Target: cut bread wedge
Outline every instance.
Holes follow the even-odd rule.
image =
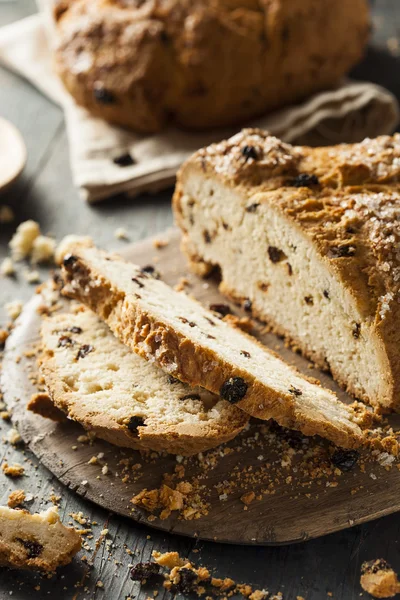
[[[232,439],[247,425],[248,417],[241,410],[200,387],[191,388],[163,372],[157,365],[148,362],[133,352],[113,335],[108,326],[91,311],[81,306],[65,313],[56,313],[44,321],[41,330],[42,352],[41,369],[47,389],[56,407],[97,435],[115,445],[137,449],[164,451],[187,456],[209,449]]]
[[[53,572],[57,567],[69,564],[74,556],[81,548],[81,537],[75,529],[65,527],[61,522],[56,508],[52,507],[41,513],[31,514],[24,510],[16,510],[0,505],[0,566],[22,569],[39,570],[49,572]]]
[[[83,302],[99,315],[123,343],[150,362],[158,364],[165,372],[192,386],[200,385],[251,415],[263,419],[273,419],[283,426],[300,430],[307,435],[318,434],[344,447],[358,446],[364,440],[353,409],[340,402],[332,391],[323,388],[313,380],[306,378],[253,338],[225,322],[183,293],[177,292],[161,281],[154,278],[135,265],[124,261],[117,255],[104,252],[94,247],[84,247],[77,245],[64,259],[63,266],[64,294]]]
[[[385,136],[355,144],[318,148],[290,146],[261,130],[244,130],[232,138],[197,151],[180,170],[173,204],[176,220],[183,233],[183,248],[194,271],[203,274],[217,266],[221,274],[221,292],[238,302],[252,307],[253,315],[267,322],[278,333],[285,336],[324,370],[330,370],[334,378],[355,397],[391,409],[400,410],[400,226],[400,135]]]

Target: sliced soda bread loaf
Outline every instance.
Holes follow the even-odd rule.
[[[163,282],[154,278],[134,264],[126,262],[116,255],[106,253],[94,247],[76,246],[64,259],[62,272],[64,284],[63,293],[86,304],[104,320],[123,343],[152,363],[157,363],[165,372],[193,386],[200,385],[254,416],[263,419],[273,418],[281,425],[299,430],[308,435],[318,434],[346,447],[357,446],[361,442],[362,434],[351,408],[338,401],[335,394],[303,376],[250,336],[222,321],[214,314],[186,295],[175,291]]]
[[[181,169],[174,197],[175,218],[183,233],[183,247],[196,271],[203,274],[217,266],[221,272],[221,292],[251,308],[253,314],[273,325],[278,333],[285,335],[322,368],[330,369],[335,379],[355,396],[373,404],[396,409],[400,408],[400,250],[400,135],[384,136],[356,144],[322,148],[293,147],[259,130],[244,130],[228,140],[198,151]]]
[[[37,570],[52,572],[58,567],[70,563],[75,554],[81,549],[81,537],[74,528],[67,528],[62,524],[56,507],[52,507],[41,513],[31,514],[24,510],[16,510],[0,505],[0,566],[5,566],[13,568]]]
[[[109,442],[119,446],[162,451],[184,455],[190,455],[214,447],[231,439],[243,429],[248,421],[248,416],[234,406],[201,388],[191,388],[163,372],[160,368],[135,354],[115,337],[106,324],[91,311],[81,306],[74,311],[55,314],[44,321],[41,331],[42,347],[41,370],[49,393],[55,405],[66,413],[71,418]]]

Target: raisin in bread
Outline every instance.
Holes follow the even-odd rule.
[[[303,99],[312,93],[335,86],[347,71],[361,58],[368,36],[369,18],[367,0],[263,0],[150,0],[59,0],[55,6],[55,63],[57,71],[66,87],[78,103],[86,108],[94,115],[141,132],[155,132],[174,121],[185,128],[201,129],[234,124]]]
[[[64,411],[68,416],[110,443],[125,447],[163,451],[184,455],[191,455],[214,447],[231,439],[241,431],[248,422],[248,417],[236,407],[203,389],[190,387],[169,376],[158,367],[135,354],[115,337],[107,326],[91,311],[81,306],[75,312],[57,313],[44,321],[41,330],[42,349],[41,370],[49,393],[56,407]]]
[[[319,434],[343,446],[357,446],[363,438],[352,409],[338,401],[334,393],[306,378],[250,336],[226,323],[185,294],[175,291],[163,282],[152,277],[135,265],[124,261],[116,255],[109,254],[95,248],[77,246],[64,259],[62,273],[64,284],[63,293],[86,304],[106,322],[122,342],[149,361],[157,363],[164,371],[193,386],[200,385],[236,405],[251,415],[263,419],[273,418],[282,425],[299,430],[308,435]]]
[[[65,527],[61,522],[56,508],[52,507],[41,513],[31,514],[24,510],[16,510],[0,505],[0,566],[6,566],[14,568],[38,570],[52,572],[58,567],[70,563],[75,554],[81,549],[81,537],[75,529]]]
[[[175,218],[183,232],[183,247],[197,273],[205,273],[216,265],[221,271],[221,290],[229,296],[252,307],[253,314],[273,325],[278,333],[286,335],[322,368],[330,369],[334,377],[354,395],[373,404],[398,409],[400,405],[400,362],[398,358],[400,339],[400,225],[400,136],[384,136],[356,144],[322,148],[293,147],[259,130],[244,130],[228,140],[198,151],[180,170],[174,200]]]

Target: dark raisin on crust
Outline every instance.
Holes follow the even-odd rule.
[[[253,146],[249,145],[245,145],[241,150],[241,152],[244,157],[246,162],[250,159],[256,160],[260,157],[259,156],[257,149]]]
[[[210,339],[216,339],[216,337],[210,334],[207,334],[207,338]]]
[[[78,260],[77,257],[71,254],[68,254],[64,256],[63,263],[64,267],[72,267],[77,261]]]
[[[240,377],[236,376],[230,378],[224,382],[220,389],[220,396],[224,399],[231,403],[235,403],[243,399],[247,392],[248,384]]]
[[[113,163],[121,167],[125,167],[130,166],[136,164],[136,160],[133,158],[129,152],[128,152],[113,158]]]
[[[160,566],[156,563],[148,561],[150,562],[142,562],[137,564],[131,569],[130,574],[130,578],[134,581],[140,581],[147,580],[159,574],[160,572]]]
[[[243,309],[247,312],[251,312],[252,308],[252,301],[250,299],[246,299],[243,305]]]
[[[245,209],[245,211],[249,213],[255,213],[260,205],[259,203],[254,203],[250,205],[248,205]]]
[[[22,544],[27,551],[27,554],[28,558],[36,558],[40,556],[44,549],[43,545],[37,542],[29,540],[24,540],[20,538],[16,538],[16,542],[17,541]]]
[[[258,287],[261,291],[266,292],[267,292],[270,286],[268,283],[264,282],[260,282],[258,285]]]
[[[198,394],[192,393],[194,394],[187,394],[181,397],[180,396],[180,400],[190,400],[188,399],[196,400],[200,400],[201,398],[199,394]]]
[[[207,317],[205,317],[205,318],[210,325],[214,326],[216,325],[214,321],[211,319]]]
[[[313,299],[314,298],[310,295],[304,297],[304,301],[305,301],[307,305],[312,305],[314,304]]]
[[[140,289],[144,287],[144,284],[136,278],[132,278],[132,281],[138,285]]]
[[[81,327],[76,326],[72,326],[68,328],[67,327],[66,331],[76,334],[81,334],[83,330],[82,329]]]
[[[250,358],[251,356],[251,355],[248,351],[242,350],[241,349],[240,354],[247,358]]]
[[[144,426],[144,420],[142,417],[136,416],[132,416],[134,417],[131,417],[127,425],[129,431],[134,434],[137,434],[137,430],[139,426]]]
[[[361,328],[361,324],[359,323],[355,323],[352,333],[354,338],[359,340]]]
[[[167,380],[168,378],[168,383],[172,385],[173,384],[181,382],[176,378],[171,375],[168,375]]]
[[[232,313],[230,306],[226,304],[220,303],[213,303],[209,305],[210,310],[211,310],[218,313],[223,316],[225,316]]]
[[[268,247],[268,251],[269,259],[270,259],[272,263],[277,263],[283,260],[286,256],[284,252],[278,248],[274,246],[270,246]]]
[[[300,396],[304,393],[301,390],[293,386],[292,385],[289,389],[289,393],[290,393],[295,396]]]
[[[337,449],[331,457],[331,461],[333,465],[341,470],[346,472],[351,470],[357,462],[359,457],[359,452],[355,450],[351,450]]]
[[[75,344],[76,342],[69,337],[70,336],[63,335],[59,338],[57,347],[69,347]]]
[[[146,265],[143,267],[141,267],[141,272],[149,275],[156,279],[160,279],[161,277],[160,273],[159,273],[153,265]]]
[[[94,351],[94,347],[90,344],[85,344],[80,347],[76,356],[76,359],[84,358],[86,356],[91,352]]]
[[[329,300],[330,299],[330,295],[328,290],[323,290],[323,294],[325,298]]]
[[[391,570],[391,566],[387,562],[386,560],[382,559],[377,559],[370,561],[364,562],[361,567],[361,574],[365,574],[368,573],[372,574],[376,573],[380,571],[387,571]]]
[[[187,324],[192,328],[197,326],[195,322],[191,321],[189,321],[184,317],[179,317],[179,319],[182,323]]]
[[[195,590],[196,584],[198,580],[198,576],[193,570],[188,568],[183,567],[179,569],[179,581],[177,585],[178,590],[182,593],[187,594]]]
[[[294,178],[288,181],[288,185],[291,187],[310,187],[314,186],[319,185],[319,180],[317,176],[313,174],[301,173]]]
[[[113,104],[116,102],[116,98],[114,94],[109,90],[107,90],[101,82],[95,82],[93,89],[93,93],[94,97],[98,103],[106,105]]]
[[[334,248],[330,248],[328,252],[328,257],[331,258],[336,258],[351,257],[355,255],[356,251],[355,247],[350,245],[344,245]]]

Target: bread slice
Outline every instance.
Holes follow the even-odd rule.
[[[221,292],[253,309],[253,314],[273,325],[278,333],[285,335],[322,368],[330,369],[335,379],[355,396],[373,404],[400,409],[400,363],[398,356],[400,341],[400,135],[386,136],[356,144],[322,148],[293,147],[259,130],[244,130],[232,138],[199,151],[185,163],[179,174],[174,200],[175,218],[183,232],[183,247],[196,273],[204,273],[217,266],[221,272]]]
[[[31,514],[24,510],[16,510],[0,505],[0,566],[4,566],[21,569],[27,569],[53,572],[57,567],[69,564],[74,556],[81,548],[81,537],[74,528],[67,528],[62,524],[56,507],[52,507],[41,513]]]
[[[184,455],[192,455],[216,446],[230,440],[244,428],[248,421],[248,416],[234,406],[201,388],[192,388],[170,377],[155,365],[135,354],[115,337],[107,326],[91,311],[80,306],[76,312],[56,313],[44,321],[41,331],[42,347],[41,370],[48,390],[55,405],[89,430],[93,431],[100,437],[118,446],[163,451]]]
[[[249,414],[262,419],[274,419],[282,425],[299,430],[308,435],[319,434],[341,445],[350,447],[359,445],[363,436],[351,408],[338,401],[334,393],[306,378],[253,338],[223,321],[183,293],[177,292],[161,281],[154,278],[134,264],[125,262],[119,257],[91,247],[76,246],[64,259],[63,266],[64,294],[84,302],[104,320],[124,344],[171,375],[193,386],[200,385],[239,407]]]

